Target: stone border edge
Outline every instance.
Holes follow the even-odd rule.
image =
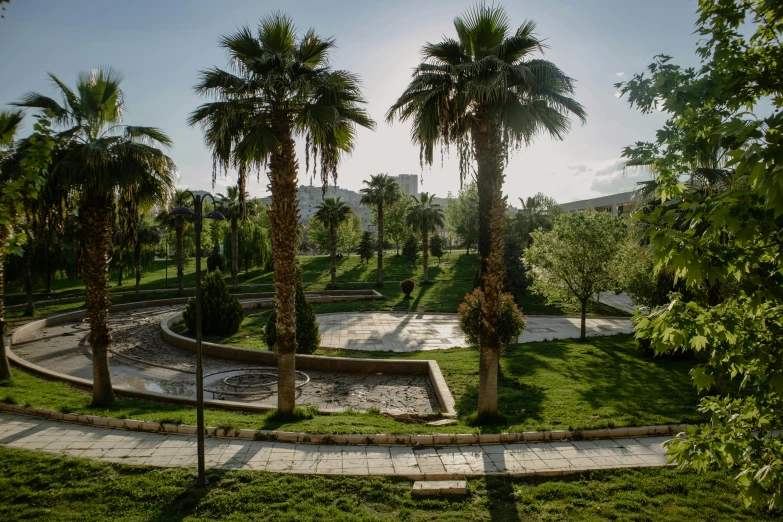
[[[273,441],[309,444],[439,446],[454,444],[488,444],[510,442],[540,442],[564,440],[582,440],[663,435],[673,435],[685,431],[687,424],[670,424],[666,425],[602,429],[592,429],[575,431],[565,430],[503,433],[495,434],[435,434],[431,435],[355,434],[320,434],[316,433],[207,427],[206,434],[213,437],[249,439],[263,441]],[[174,433],[186,435],[196,435],[197,426],[66,413],[50,410],[0,402],[0,411],[73,423],[137,431]]]

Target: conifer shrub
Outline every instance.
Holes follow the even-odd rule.
[[[526,319],[517,305],[513,296],[504,292],[501,296],[499,337],[504,347],[509,344],[516,343],[518,338],[523,332],[526,326]],[[472,345],[479,346],[479,332],[481,321],[481,312],[484,302],[484,293],[479,289],[475,289],[472,293],[466,294],[465,301],[459,307],[459,316],[460,326],[465,334],[466,340]]]
[[[300,273],[297,282],[295,298],[296,322],[296,334],[297,348],[296,352],[302,354],[312,354],[319,348],[321,339],[319,328],[313,308],[311,303],[307,301],[301,281],[301,275]],[[262,334],[263,340],[271,350],[274,350],[276,339],[276,312],[274,307],[268,318]]]
[[[412,293],[415,288],[415,282],[411,279],[406,279],[400,282],[400,287],[404,294],[405,294],[405,298],[410,298]]]
[[[406,240],[403,246],[402,254],[405,260],[409,262],[411,266],[415,266],[417,262],[419,253],[421,249],[420,245],[418,241],[414,235],[410,235]]]
[[[214,246],[210,251],[210,253],[207,259],[207,269],[209,273],[215,270],[223,270],[224,261],[223,257],[220,252],[218,246]]]
[[[244,312],[237,298],[230,294],[219,269],[215,269],[206,276],[202,288],[203,297],[202,308],[202,334],[207,335],[233,335],[238,331],[244,317]],[[196,298],[190,298],[183,313],[184,322],[191,332],[195,332],[196,326]]]

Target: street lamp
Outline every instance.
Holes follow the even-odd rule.
[[[193,216],[195,226],[196,256],[196,348],[197,362],[196,375],[197,413],[198,477],[195,485],[204,486],[208,483],[205,474],[205,428],[203,394],[202,333],[202,301],[201,278],[201,235],[203,218],[219,220],[224,220],[225,216],[215,209],[203,216],[203,205],[204,199],[209,197],[215,205],[214,197],[210,193],[203,191],[187,191],[182,195],[189,194],[193,199],[195,211],[186,206],[179,206],[172,209],[169,215],[176,216]]]

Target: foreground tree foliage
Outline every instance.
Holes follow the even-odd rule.
[[[498,360],[502,344],[499,337],[500,319],[500,298],[504,276],[503,258],[504,248],[506,200],[502,192],[505,165],[510,152],[530,142],[543,132],[559,140],[569,131],[571,115],[584,122],[585,109],[573,99],[574,81],[551,62],[532,56],[545,48],[535,34],[535,22],[526,21],[514,31],[503,7],[481,3],[454,20],[456,37],[425,45],[422,51],[425,60],[415,69],[410,84],[387,113],[387,120],[412,121],[411,140],[420,145],[422,162],[432,165],[436,145],[445,151],[455,144],[460,160],[460,175],[463,180],[475,163],[479,205],[479,227],[478,243],[482,289],[485,297],[482,314],[479,412],[492,415],[497,413]]]
[[[278,411],[291,413],[295,405],[295,370],[296,334],[295,328],[296,258],[300,242],[298,231],[299,212],[297,198],[297,182],[299,167],[295,147],[295,137],[302,136],[305,142],[305,171],[320,162],[320,177],[325,190],[330,177],[336,182],[338,165],[342,155],[351,152],[354,146],[356,125],[373,129],[374,123],[364,109],[358,78],[349,72],[332,69],[329,65],[330,52],[334,47],[334,39],[319,37],[312,28],[299,36],[292,19],[282,14],[275,14],[262,18],[256,32],[245,26],[221,38],[220,45],[228,54],[231,71],[213,68],[202,72],[195,91],[215,100],[202,105],[191,114],[190,123],[203,127],[205,141],[212,149],[216,167],[236,166],[240,174],[238,182],[240,196],[245,194],[243,173],[252,168],[268,168],[271,196],[269,211],[274,269],[276,324],[276,350],[278,361]]]
[[[637,315],[637,337],[649,339],[657,353],[689,349],[704,354],[706,362],[691,371],[695,386],[706,391],[726,378],[736,382],[721,395],[704,397],[700,409],[711,414],[711,421],[702,428],[694,426],[669,444],[669,454],[681,466],[690,465],[701,471],[713,466],[732,470],[745,504],[766,503],[770,508],[779,507],[783,498],[783,363],[783,211],[783,45],[783,4],[764,0],[700,0],[697,32],[701,37],[697,53],[702,63],[697,69],[675,66],[667,56],[657,56],[647,74],[639,74],[617,87],[644,113],[661,110],[669,117],[655,142],[630,145],[624,153],[631,163],[649,165],[656,176],[655,195],[660,205],[634,216],[644,228],[655,270],[671,272],[690,289],[707,289],[710,297],[704,301],[673,292],[667,305],[654,310],[649,317]],[[730,180],[720,191],[691,191],[685,183],[689,176],[706,173],[720,173]]]
[[[607,212],[581,211],[561,215],[555,219],[553,229],[547,233],[540,229],[531,233],[533,244],[527,251],[526,259],[533,267],[535,278],[533,289],[547,298],[551,302],[571,302],[581,307],[581,321],[580,340],[586,340],[586,310],[588,301],[596,294],[616,286],[616,269],[618,254],[627,236],[627,228],[623,221]]]
[[[170,147],[172,141],[161,130],[151,127],[123,125],[124,95],[120,88],[121,76],[109,67],[81,73],[74,91],[53,75],[49,75],[65,104],[37,93],[29,93],[16,105],[49,111],[61,131],[57,136],[62,150],[52,167],[65,186],[79,193],[80,244],[82,252],[81,274],[86,286],[85,306],[90,324],[89,342],[92,348],[93,378],[93,400],[96,405],[107,405],[114,401],[107,353],[112,339],[108,322],[109,296],[109,257],[114,206],[117,194],[131,190],[160,202],[166,202],[173,187],[174,162],[156,146]]]

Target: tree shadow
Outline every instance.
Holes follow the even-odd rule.
[[[490,520],[500,522],[510,522],[521,521],[514,494],[513,483],[506,478],[487,476],[486,481],[487,506],[490,516]]]
[[[212,489],[219,489],[223,478],[226,473],[224,470],[209,470],[207,473],[208,484],[205,486],[197,486],[193,481],[175,498],[165,506],[154,516],[149,519],[152,522],[171,522],[184,520],[194,515],[198,510],[200,505],[204,499]],[[193,477],[195,480],[195,473]]]

